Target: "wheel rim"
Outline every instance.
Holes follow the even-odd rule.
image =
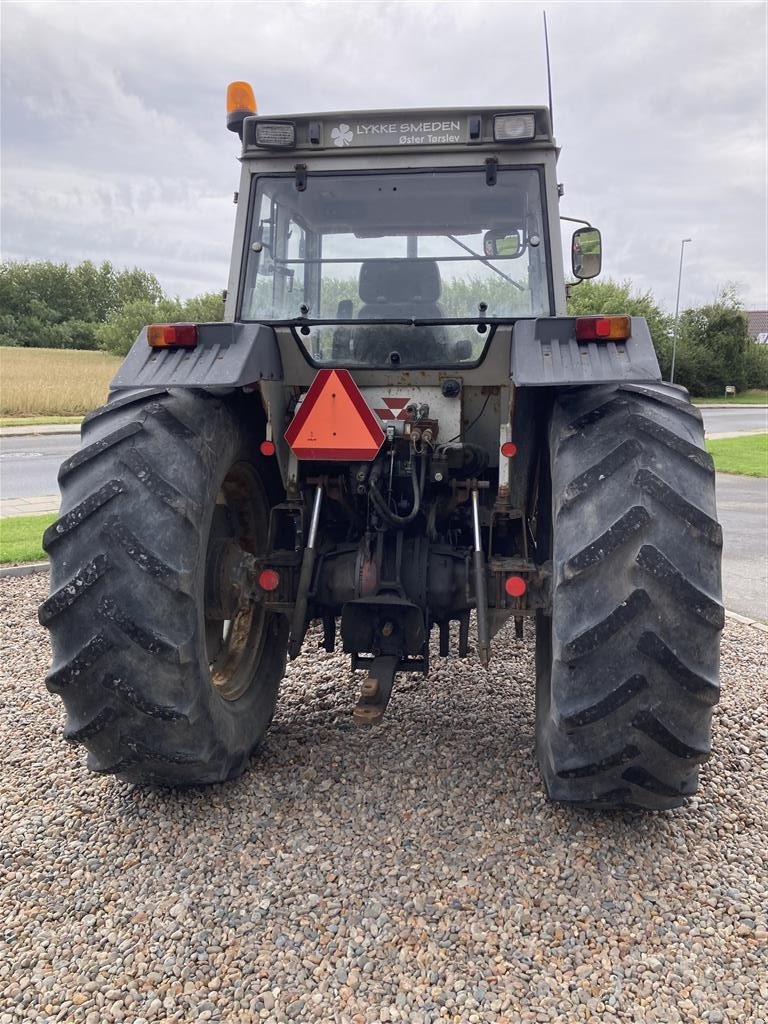
[[[256,472],[249,463],[239,462],[232,466],[221,484],[210,526],[206,558],[206,595],[204,611],[206,653],[212,686],[218,695],[228,701],[235,701],[244,695],[255,682],[256,670],[263,650],[267,625],[267,614],[262,606],[250,600],[246,587],[234,592],[229,589],[222,593],[221,579],[239,551],[257,556],[263,553],[267,532],[267,507],[263,489]]]

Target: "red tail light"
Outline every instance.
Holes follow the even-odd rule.
[[[631,334],[631,317],[622,315],[620,316],[588,317],[577,317],[575,323],[575,333],[577,341],[615,341],[628,339]]]
[[[508,595],[515,598],[522,597],[528,588],[526,582],[521,576],[514,575],[507,578],[505,582],[505,590]]]
[[[280,581],[279,573],[272,569],[263,569],[258,577],[258,581],[259,585],[264,591],[271,592],[278,588]]]
[[[149,345],[154,348],[167,348],[178,347],[191,348],[197,346],[198,336],[197,324],[183,323],[177,324],[155,324],[147,327],[147,340]]]
[[[509,458],[514,457],[517,453],[517,445],[513,442],[509,441],[502,444],[500,449],[502,456]]]
[[[273,441],[269,440],[265,440],[260,443],[259,449],[262,455],[267,456],[271,456],[275,454],[275,445]]]

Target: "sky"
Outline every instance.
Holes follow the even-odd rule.
[[[239,140],[225,128],[226,83],[242,79],[252,82],[261,114],[406,107],[546,104],[547,93],[541,3],[448,2],[170,3],[6,2],[1,2],[0,249],[3,259],[110,262],[117,267],[139,266],[156,274],[166,292],[186,297],[226,287],[234,218],[232,195],[239,182]],[[558,178],[566,186],[560,213],[589,220],[603,232],[603,277],[631,281],[634,291],[649,291],[670,312],[675,306],[681,243],[687,237],[680,308],[714,301],[723,286],[735,284],[747,309],[767,309],[768,231],[767,175],[768,5],[764,3],[558,3],[547,0],[557,142],[561,147]]]

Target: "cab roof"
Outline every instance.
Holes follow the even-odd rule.
[[[321,153],[326,156],[348,154],[350,150],[385,152],[409,150],[457,150],[513,148],[555,148],[549,111],[543,106],[508,106],[504,107],[425,108],[398,110],[345,111],[267,116],[247,116],[243,123],[243,156],[264,158],[273,155]]]

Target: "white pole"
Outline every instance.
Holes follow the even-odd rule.
[[[679,324],[679,310],[683,262],[684,248],[685,244],[692,241],[689,237],[681,241],[680,259],[676,300],[672,358],[670,376],[670,383],[674,383],[674,379],[676,356],[676,347],[678,338]]]

